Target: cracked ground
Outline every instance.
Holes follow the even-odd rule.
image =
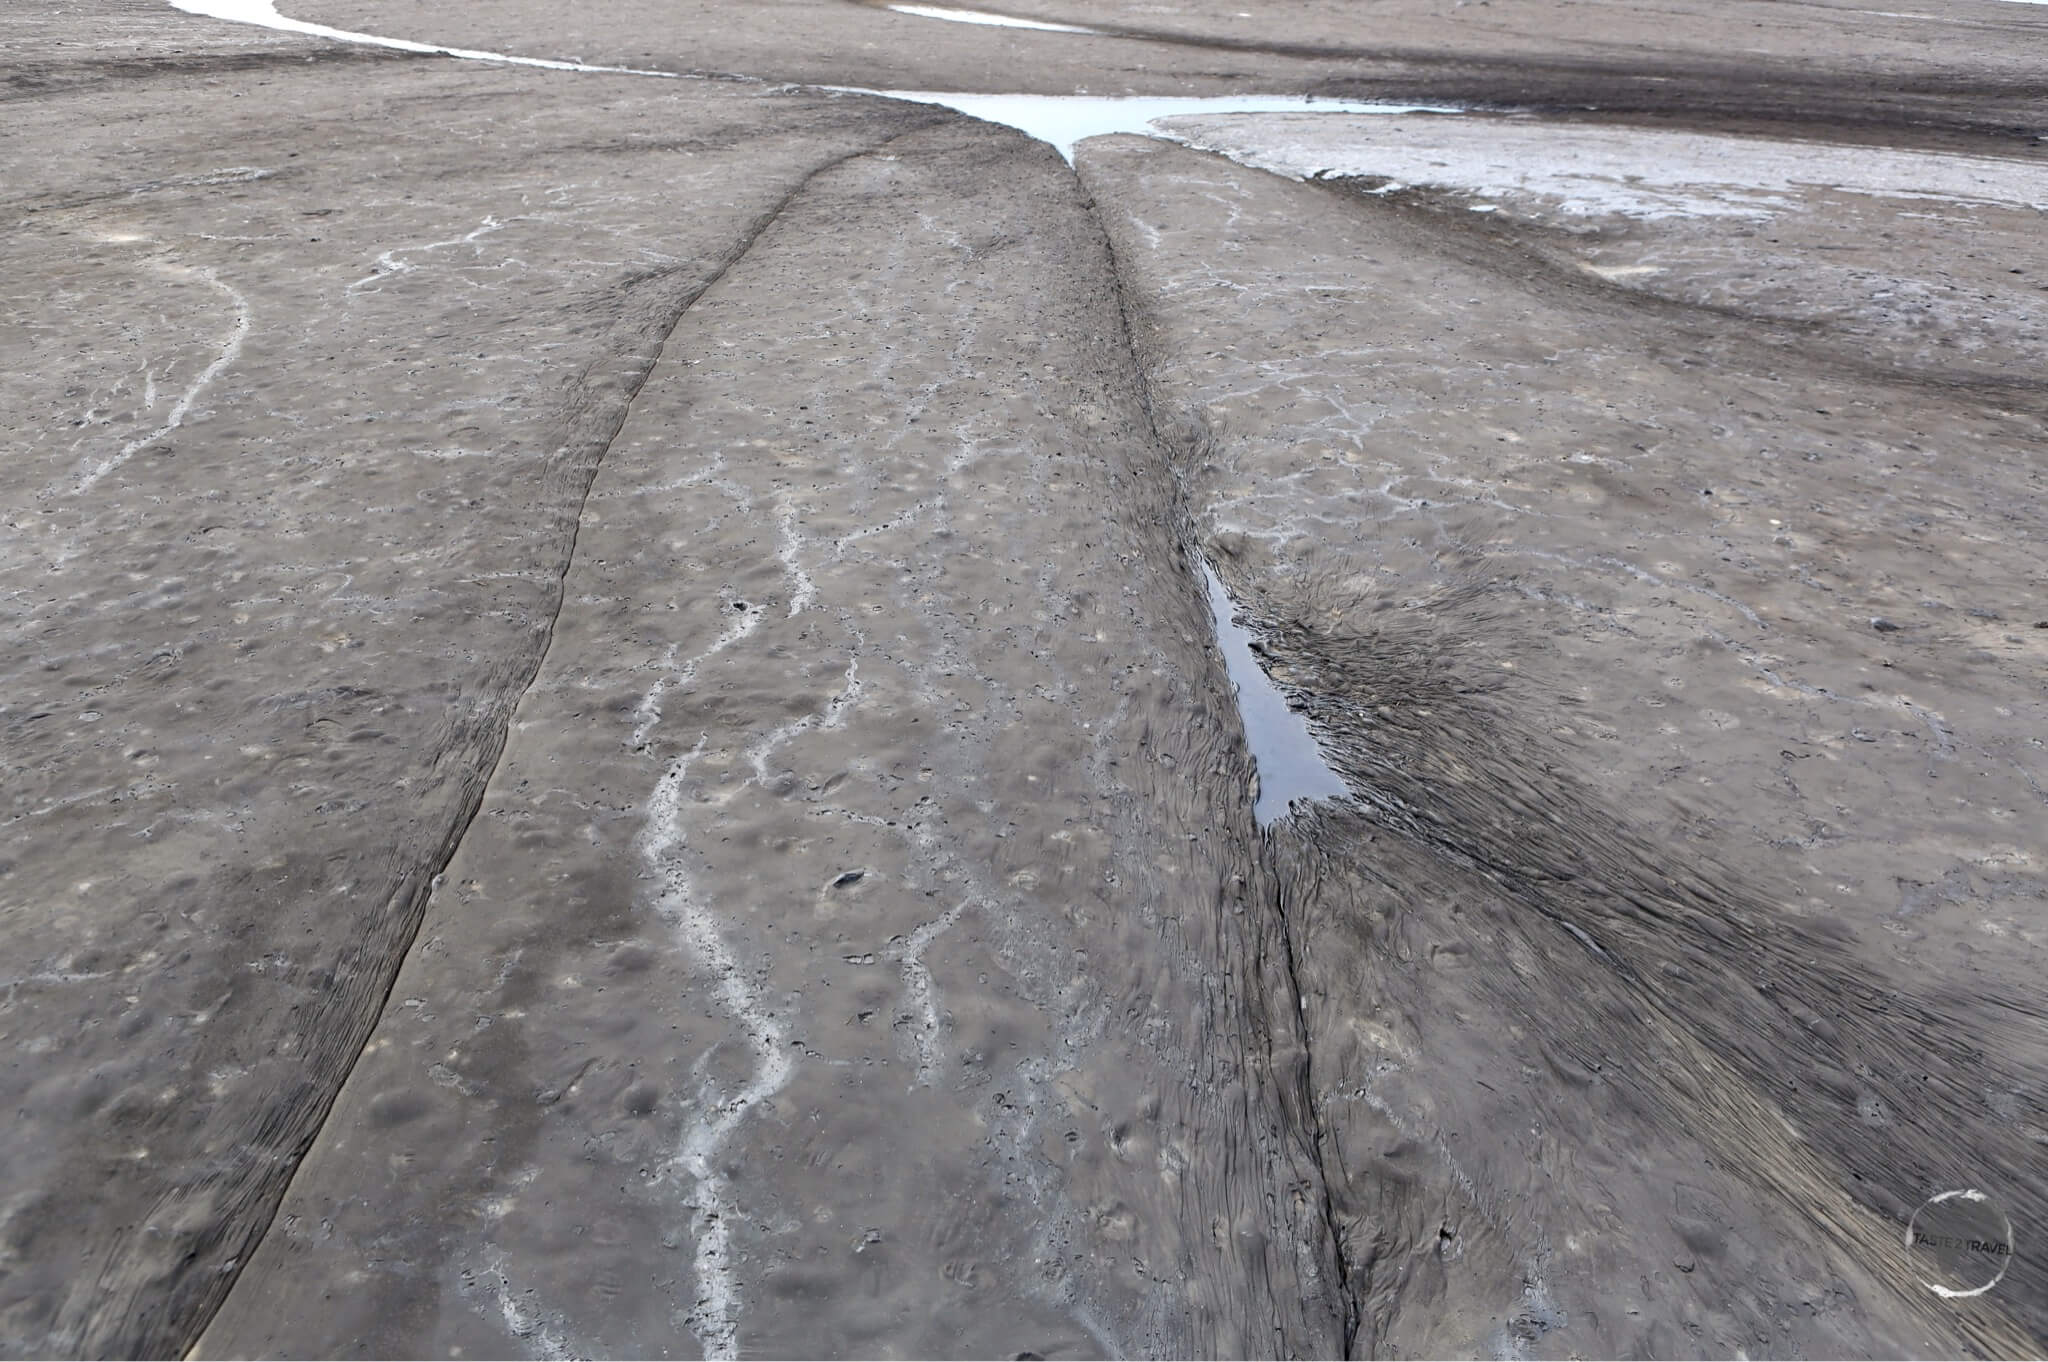
[[[1840,0],[1311,0],[1258,7],[1041,0],[997,14],[837,0],[410,3],[406,0],[17,0],[0,23],[0,1108],[0,1356],[2032,1356],[2048,1334],[2048,6],[1979,0],[1880,12]],[[1107,122],[1060,146],[931,101],[930,93],[1390,100],[1437,113],[1201,112]],[[1255,813],[1281,786],[1220,649],[1209,575],[1345,794]]]

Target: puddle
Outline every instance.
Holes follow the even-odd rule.
[[[892,3],[885,6],[890,11],[911,16],[968,24],[1090,36],[1103,36],[1100,30],[1074,25],[1018,18],[989,12],[909,3]]]
[[[1071,164],[1073,144],[1088,137],[1117,133],[1171,137],[1150,126],[1154,119],[1178,116],[1247,113],[1458,113],[1456,108],[1316,99],[1310,96],[1164,97],[1101,97],[1081,95],[1010,95],[882,90],[856,87],[825,86],[813,88],[939,105],[981,120],[1012,127],[1053,145]],[[566,71],[676,79],[689,78],[685,73],[610,66],[465,49],[341,29],[291,18],[278,12],[275,0],[167,0],[172,7],[189,14],[355,44],[463,59]],[[982,11],[899,2],[885,7],[899,13],[959,22],[1082,34],[1097,32],[1081,27],[1018,19]]]
[[[169,0],[170,6],[185,13],[344,42],[431,55],[556,70],[628,75],[672,79],[681,78],[681,73],[587,64],[580,62],[527,57],[451,47],[334,28],[279,15],[275,0]]]
[[[1285,95],[1213,96],[1104,96],[955,93],[828,87],[843,93],[855,93],[944,106],[979,120],[1009,126],[1054,146],[1070,164],[1075,144],[1090,137],[1122,133],[1178,139],[1151,124],[1158,119],[1186,116],[1262,113],[1385,115],[1417,113],[1455,114],[1463,111],[1454,107],[1392,104]]]
[[[1235,606],[1215,572],[1204,561],[1202,568],[1218,643],[1235,688],[1246,739],[1256,764],[1259,788],[1254,807],[1255,820],[1262,828],[1287,815],[1292,800],[1347,797],[1350,790],[1327,763],[1303,716],[1289,707],[1284,696],[1259,664],[1251,646],[1256,636],[1235,622]]]

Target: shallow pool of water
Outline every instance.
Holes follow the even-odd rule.
[[[909,3],[891,3],[886,6],[890,11],[911,16],[968,24],[1081,35],[1100,36],[1102,31],[1081,26],[1025,19],[983,11]]]
[[[1328,764],[1304,717],[1288,705],[1286,698],[1261,667],[1251,647],[1256,635],[1238,623],[1234,604],[1213,569],[1205,562],[1202,567],[1218,643],[1235,689],[1246,738],[1257,767],[1258,789],[1254,807],[1255,820],[1262,827],[1288,815],[1292,801],[1346,797],[1351,792]]]
[[[1180,116],[1267,113],[1337,113],[1356,114],[1459,113],[1458,108],[1326,99],[1294,95],[1200,96],[1108,96],[963,93],[831,87],[846,93],[858,93],[943,106],[977,119],[1012,127],[1052,145],[1071,163],[1075,144],[1090,137],[1122,133],[1158,137],[1166,134],[1152,125],[1156,120]]]

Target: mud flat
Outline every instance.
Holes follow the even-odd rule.
[[[1245,1119],[1275,1082],[1256,1038],[1264,1008],[1258,918],[1234,913],[1254,873],[1241,755],[1176,534],[1164,454],[1145,426],[1100,238],[1050,148],[957,125],[900,138],[816,177],[676,326],[592,488],[552,645],[394,999],[335,1110],[335,1139],[303,1167],[270,1238],[201,1346],[207,1352],[492,1347],[508,1318],[576,1354],[746,1347],[776,1353],[1259,1350],[1331,1317],[1302,1309],[1328,1287],[1313,1213],[1268,1239],[1261,1210],[1313,1175],[1309,1150]],[[386,1288],[329,1304],[330,1274],[344,1261]],[[1195,1170],[1237,1163],[1264,1170],[1251,1188]],[[1241,1274],[1246,1240],[1263,1271],[1249,1292]]]
[[[0,1352],[12,1355],[2031,1355],[2048,1331],[2048,880],[2043,509],[2048,343],[2047,11],[1988,0],[1915,17],[1832,6],[1386,6],[1372,35],[1313,5],[1248,37],[1235,10],[1033,6],[1026,29],[874,6],[418,6],[311,0],[291,17],[428,45],[672,73],[668,77],[511,67],[275,32],[134,0],[85,15],[33,3],[9,10],[0,190],[10,327],[0,332],[0,770]],[[822,87],[1009,94],[1367,98],[1486,107],[1458,115],[1204,114],[1056,146],[938,107]]]
[[[1827,1352],[2025,1351],[2040,1326],[2024,1293],[1981,1307],[1884,1288],[1895,1230],[1936,1183],[1998,1181],[2014,1202],[2040,1197],[2037,1026],[2041,958],[2039,669],[2048,639],[2027,614],[2038,590],[2040,393],[2038,209],[1945,202],[1924,229],[1906,204],[1813,187],[1746,212],[1666,218],[1646,178],[1609,183],[1638,212],[1587,213],[1583,198],[1456,182],[1463,123],[1439,137],[1440,178],[1466,192],[1389,190],[1387,179],[1296,184],[1149,141],[1086,142],[1077,161],[1135,286],[1134,326],[1159,408],[1198,412],[1213,434],[1188,483],[1192,512],[1357,799],[1276,829],[1327,1155],[1350,1281],[1408,1282],[1360,1305],[1372,1351],[1450,1354],[1536,1343],[1593,1317],[1620,1353]],[[1172,131],[1254,158],[1302,128],[1219,119]],[[1868,291],[1786,299],[1785,280],[1832,254]],[[1427,128],[1355,122],[1350,146],[1428,138]],[[1748,189],[1689,181],[1685,190],[1740,208]],[[1657,1129],[1655,1157],[1600,1133]],[[1898,297],[1931,301],[1902,325]],[[1973,272],[1984,292],[1947,306]]]

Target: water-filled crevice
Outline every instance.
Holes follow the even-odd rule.
[[[1256,635],[1241,622],[1237,608],[1214,568],[1204,561],[1202,570],[1217,640],[1235,690],[1238,712],[1257,771],[1258,788],[1254,804],[1254,817],[1261,827],[1288,815],[1297,800],[1310,801],[1346,797],[1350,790],[1328,763],[1304,716],[1290,705],[1285,695],[1266,673],[1255,655],[1264,647]]]

